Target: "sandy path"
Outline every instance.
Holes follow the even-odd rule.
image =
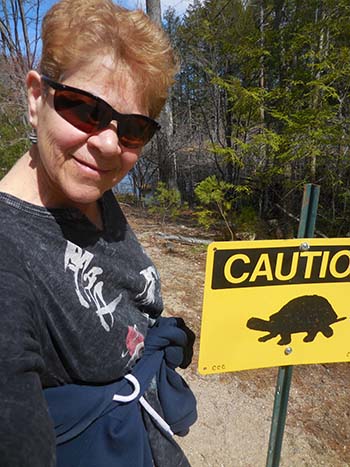
[[[193,365],[182,373],[197,397],[199,418],[187,437],[178,439],[186,453],[193,467],[265,467],[277,374],[276,368],[206,376],[197,373],[198,343],[197,338]],[[350,465],[350,367],[346,364],[298,366],[294,368],[280,467],[345,467]],[[133,209],[124,208],[134,230],[160,272],[166,313],[170,315],[183,316],[199,336],[206,251],[203,247],[183,245],[173,242],[169,243],[156,235],[157,231],[187,235],[198,235],[197,231],[175,224],[160,226],[152,219]]]

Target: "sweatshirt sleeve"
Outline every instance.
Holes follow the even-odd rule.
[[[55,438],[53,426],[43,394],[39,375],[44,365],[40,350],[38,317],[35,317],[35,301],[33,297],[30,282],[24,279],[22,271],[16,263],[4,264],[4,252],[0,266],[0,459],[1,467],[55,467]]]

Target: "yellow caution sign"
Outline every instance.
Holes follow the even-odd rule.
[[[208,247],[199,358],[199,373],[208,374],[276,366],[333,362],[350,361],[350,238],[328,239],[312,239],[235,242],[214,242]]]

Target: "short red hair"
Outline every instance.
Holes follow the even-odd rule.
[[[43,45],[40,72],[55,80],[59,80],[69,70],[88,63],[103,54],[110,55],[116,63],[116,71],[127,71],[134,81],[143,106],[148,110],[150,117],[154,118],[158,116],[164,105],[168,95],[169,88],[173,84],[175,74],[178,70],[178,63],[168,37],[162,28],[155,24],[145,13],[140,10],[131,11],[115,4],[110,0],[61,0],[50,9],[45,16],[42,25],[42,39]]]

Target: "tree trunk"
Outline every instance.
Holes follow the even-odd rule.
[[[166,163],[165,171],[161,166],[159,169],[160,177],[161,181],[165,182],[168,187],[172,189],[177,189],[177,156],[175,151],[169,151],[170,147],[170,142],[173,135],[173,115],[170,100],[169,98],[160,116],[160,121],[163,131],[160,139],[164,139],[165,140],[158,145],[158,151],[160,152],[158,160],[161,165],[165,159]],[[146,12],[152,20],[154,22],[160,26],[162,25],[161,12],[161,5],[160,0],[146,0]],[[166,155],[160,154],[163,150],[167,151]]]
[[[7,84],[13,93],[12,97],[18,106],[23,109],[23,114],[27,115],[27,99],[23,84],[27,73],[33,65],[39,39],[37,31],[39,19],[38,15],[40,7],[41,0],[34,0],[30,3],[24,0],[1,0],[0,7],[0,32],[2,64],[6,67],[6,73],[2,73],[0,80],[1,84]],[[34,19],[34,28],[33,25],[33,17]]]
[[[160,0],[146,0],[146,11],[148,15],[152,20],[154,22],[160,26],[161,26],[162,22],[161,21],[161,7]]]

